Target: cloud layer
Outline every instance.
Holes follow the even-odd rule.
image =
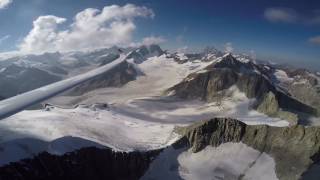
[[[303,24],[316,25],[320,24],[320,14],[319,10],[312,11],[308,14],[303,14],[299,13],[294,9],[290,8],[286,8],[280,7],[282,8],[267,8],[264,12],[264,16],[267,20],[271,22],[290,23],[299,23]]]
[[[289,8],[267,8],[264,13],[264,17],[269,21],[275,23],[294,23],[304,25],[320,25],[320,10],[316,10],[312,11],[307,15],[301,14],[296,11],[296,10]],[[308,39],[308,42],[316,45],[320,45],[320,36],[316,36]]]
[[[142,44],[147,45],[155,44],[159,44],[163,43],[167,41],[166,39],[162,37],[150,36],[151,37],[146,37],[142,40]]]
[[[320,45],[320,36],[314,36],[316,37],[311,37],[309,40],[309,42],[316,45]]]
[[[298,20],[298,16],[295,10],[288,8],[269,8],[265,10],[264,15],[266,19],[272,22],[281,22],[292,23],[297,21]]]
[[[135,6],[137,5],[128,4],[124,6],[113,5],[105,7],[101,10],[90,8],[84,10],[78,13],[74,18],[70,26],[64,30],[59,30],[59,25],[66,22],[68,19],[50,15],[38,17],[33,23],[33,28],[19,46],[20,51],[25,52],[39,53],[44,52],[79,50],[113,46],[117,45],[121,46],[130,44],[132,41],[132,35],[136,27],[134,20],[139,17],[149,18],[153,18],[154,14],[152,10],[145,7]],[[149,43],[163,40],[153,37],[144,40]]]
[[[5,8],[10,4],[12,3],[12,0],[0,0],[0,9],[4,9]]]

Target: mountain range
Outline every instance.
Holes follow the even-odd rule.
[[[320,121],[320,73],[259,60],[244,54],[225,53],[214,48],[207,48],[198,53],[166,52],[157,45],[143,46],[131,48],[112,47],[89,51],[45,53],[40,55],[22,55],[0,60],[0,98],[7,99],[28,91],[82,74],[113,62],[126,53],[126,59],[114,68],[84,82],[56,96],[42,102],[42,106],[38,105],[0,121],[0,158],[0,175],[0,179],[167,179],[279,179],[283,180],[304,179],[319,179],[320,130],[318,126]]]

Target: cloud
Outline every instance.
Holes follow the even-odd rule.
[[[225,52],[228,53],[232,53],[234,49],[231,42],[227,42],[226,44],[225,42],[224,49],[225,47]]]
[[[309,38],[309,40],[308,41],[313,44],[318,45],[320,45],[320,36],[317,36]]]
[[[27,52],[38,53],[50,51],[65,51],[76,50],[91,49],[103,47],[108,47],[116,45],[123,46],[130,44],[132,40],[133,31],[137,28],[133,20],[138,17],[153,18],[154,14],[152,10],[142,6],[142,7],[131,4],[128,4],[123,6],[113,5],[104,7],[102,10],[91,8],[86,9],[78,13],[74,18],[70,26],[64,30],[59,30],[58,26],[68,20],[64,18],[50,15],[38,17],[33,23],[33,28],[19,46],[20,52]],[[157,40],[161,40],[156,38],[149,38],[148,41]]]
[[[161,37],[149,36],[151,37],[146,37],[142,40],[142,44],[145,45],[159,44],[163,43],[167,41],[165,38]]]
[[[299,13],[294,9],[289,8],[285,8],[281,7],[283,8],[269,8],[264,11],[264,16],[268,21],[276,23],[296,23],[308,25],[319,25],[320,23],[320,10],[309,11],[311,12],[307,14],[303,14]]]
[[[312,17],[308,20],[308,24],[310,24],[315,25],[320,24],[320,10],[318,9],[319,10],[314,10],[313,13]]]
[[[8,7],[8,5],[12,3],[12,0],[0,0],[0,9],[4,9],[4,8]]]
[[[0,45],[2,45],[4,41],[5,41],[11,37],[10,35],[7,35],[0,38]]]
[[[293,23],[298,21],[299,17],[295,10],[294,9],[286,8],[267,8],[264,13],[264,17],[271,22],[280,22],[289,23]]]

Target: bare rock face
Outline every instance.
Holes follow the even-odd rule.
[[[260,112],[262,112],[268,115],[273,116],[277,114],[279,110],[279,105],[277,100],[276,99],[275,95],[271,92],[270,92],[266,94],[261,98],[261,102],[259,103],[258,104],[257,110]]]
[[[278,117],[282,119],[285,119],[289,121],[291,125],[297,124],[298,120],[298,115],[295,114],[291,112],[282,110],[279,106],[278,102],[275,95],[271,92],[269,92],[264,95],[258,100],[256,109],[260,112],[272,117]]]
[[[128,179],[137,180],[141,177],[148,168],[153,158],[159,154],[160,150],[145,152],[115,152],[110,149],[100,149],[91,147],[93,148],[84,148],[80,150],[60,156],[52,155],[48,153],[42,153],[31,159],[26,159],[0,168],[0,180],[18,180],[22,179],[27,180],[41,179],[46,180],[67,179],[74,180],[85,179],[89,180],[93,179],[98,180],[112,179],[113,180],[124,180]]]
[[[205,148],[207,145],[216,146],[228,142],[242,142],[255,149],[270,155],[275,159],[276,165],[276,171],[277,177],[281,180],[291,180],[300,179],[302,176],[312,165],[320,162],[320,127],[306,127],[299,125],[288,127],[272,127],[265,125],[247,125],[239,121],[231,119],[216,118],[211,120],[200,122],[185,128],[178,128],[177,132],[183,135],[192,149],[193,152],[198,152]]]

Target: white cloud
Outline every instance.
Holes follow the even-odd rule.
[[[4,41],[5,41],[10,38],[10,35],[6,35],[0,38],[0,45],[2,45]]]
[[[46,16],[40,16],[33,24],[33,28],[19,46],[20,51],[38,53],[48,51],[66,51],[73,50],[90,49],[104,47],[109,47],[115,45],[127,45],[131,43],[132,39],[132,35],[136,27],[133,20],[138,17],[149,17],[153,18],[154,14],[152,10],[145,7],[141,7],[130,4],[123,6],[113,5],[104,7],[101,11],[97,9],[89,8],[78,13],[74,18],[70,26],[65,30],[59,30],[58,25],[67,21],[66,19],[50,15]]]
[[[225,52],[228,53],[232,53],[234,49],[231,42],[227,42],[226,44],[225,42],[224,49],[225,47]]]
[[[163,43],[167,41],[165,38],[161,37],[149,36],[151,37],[146,37],[142,40],[142,44],[146,45],[159,44]]]
[[[35,52],[48,51],[53,50],[51,51],[57,50],[59,42],[59,41],[62,42],[60,32],[57,31],[57,26],[62,23],[63,23],[67,20],[66,19],[50,15],[46,16],[41,16],[33,22],[33,28],[29,33],[24,39],[22,44],[20,46],[20,50],[24,52]]]
[[[299,18],[298,15],[295,10],[288,8],[269,8],[265,10],[264,15],[266,19],[272,22],[279,22],[292,23],[298,21]]]
[[[4,8],[8,7],[8,5],[12,3],[12,0],[0,0],[0,9],[4,9]]]
[[[292,23],[297,23],[311,25],[316,25],[320,24],[320,12],[319,10],[311,11],[311,12],[307,14],[303,14],[299,13],[294,9],[288,8],[269,8],[265,10],[264,15],[264,16],[268,21],[273,22]]]
[[[309,40],[309,42],[313,44],[320,45],[320,36],[314,36],[316,37],[311,37]]]

